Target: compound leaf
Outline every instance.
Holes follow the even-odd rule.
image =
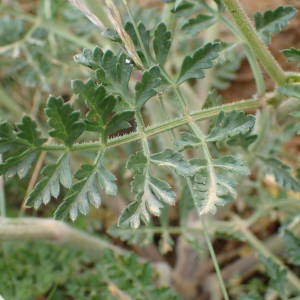
[[[182,151],[187,148],[199,146],[201,142],[199,138],[198,138],[194,135],[188,132],[183,132],[180,139],[175,140],[175,146],[179,149],[177,150]]]
[[[248,115],[243,112],[239,111],[233,111],[226,114],[222,111],[218,115],[215,126],[211,130],[209,134],[206,139],[206,140],[210,142],[215,141],[219,141],[229,139],[239,135],[245,135],[249,134],[254,126],[255,122],[255,117],[252,115]]]
[[[82,165],[75,175],[78,180],[72,187],[68,192],[65,198],[55,211],[54,216],[57,219],[64,219],[68,214],[73,222],[74,222],[80,213],[86,215],[89,210],[89,206],[99,207],[101,203],[101,199],[100,188],[105,190],[106,193],[113,195],[116,193],[115,176],[105,169],[100,162],[100,164],[90,165],[88,164]]]
[[[22,119],[21,123],[17,125],[18,133],[17,131],[17,136],[18,138],[23,140],[26,144],[33,147],[37,147],[44,143],[47,140],[40,137],[41,133],[37,130],[37,124],[28,116],[24,116]]]
[[[185,176],[192,176],[196,172],[197,168],[184,159],[184,157],[179,153],[171,149],[167,149],[159,153],[153,154],[151,157],[151,162],[159,166],[163,166],[170,167],[176,170],[180,175]]]
[[[173,205],[175,202],[175,194],[168,183],[152,176],[151,176],[147,159],[141,151],[130,157],[127,164],[127,167],[134,171],[135,175],[131,184],[132,186],[132,191],[135,195],[136,200],[128,205],[123,211],[119,219],[118,224],[122,226],[129,226],[136,228],[140,226],[141,221],[148,224],[150,220],[150,214],[157,216],[159,216],[165,204]]]
[[[186,22],[183,24],[182,29],[186,30],[189,34],[196,34],[201,31],[209,27],[215,23],[217,19],[217,17],[213,15],[211,15],[199,14],[197,17],[190,19]]]
[[[293,177],[291,173],[290,167],[286,165],[280,161],[275,158],[270,158],[259,156],[259,159],[263,162],[264,166],[264,173],[266,174],[270,174],[274,175],[276,182],[282,187],[288,190],[300,191],[300,181]]]
[[[148,227],[144,227],[134,231],[130,228],[122,228],[110,227],[108,231],[109,235],[113,237],[118,238],[123,241],[126,242],[131,245],[137,245],[144,246],[148,245],[152,243],[154,239],[154,232],[148,229]]]
[[[264,12],[257,12],[254,17],[255,19],[255,25],[261,37],[265,43],[270,43],[272,35],[277,33],[281,31],[283,27],[287,26],[288,22],[295,16],[297,11],[294,7],[290,6],[282,6],[273,10],[269,10]]]
[[[285,256],[290,263],[297,266],[300,266],[300,238],[295,236],[294,233],[289,230],[284,230],[284,233],[283,238],[284,244]]]
[[[290,97],[300,99],[300,85],[290,85],[286,84],[288,85],[281,86],[278,88],[278,92],[288,97]]]
[[[196,51],[190,56],[186,56],[182,64],[180,73],[177,79],[178,84],[190,79],[195,78],[202,79],[205,75],[203,71],[205,69],[211,68],[213,65],[213,61],[218,57],[220,49],[220,43],[208,43],[201,48]]]
[[[108,118],[113,111],[116,105],[117,101],[113,96],[108,96],[104,87],[102,86],[98,86],[91,80],[84,84],[81,80],[77,80],[72,82],[72,87],[75,94],[78,94],[79,98],[85,101],[89,109],[86,116],[86,122],[87,130],[91,131],[102,132],[105,128],[108,122]]]
[[[69,154],[65,153],[58,159],[56,163],[48,165],[44,167],[41,173],[41,178],[36,185],[29,195],[26,200],[26,206],[34,206],[35,209],[38,209],[41,204],[45,205],[49,203],[51,196],[57,198],[60,192],[60,184],[67,188],[70,188],[72,183],[72,177],[70,167],[70,161]]]
[[[79,112],[73,110],[70,104],[64,102],[62,98],[58,97],[50,96],[45,111],[48,117],[48,123],[51,128],[53,128],[49,131],[49,135],[57,139],[62,140],[65,144],[69,146],[73,144],[76,140],[83,132],[85,128],[83,121],[79,120]]]
[[[21,179],[25,177],[31,168],[31,166],[33,162],[36,158],[38,151],[33,151],[32,149],[28,149],[16,155],[12,156],[11,156],[1,164],[0,165],[0,175],[6,174],[9,178],[17,174],[19,177]]]
[[[237,183],[236,179],[236,175],[249,175],[249,170],[241,160],[231,156],[226,156],[215,160],[210,161],[209,163],[205,160],[196,159],[191,161],[199,170],[194,177],[192,181],[192,185],[194,194],[195,195],[194,200],[196,207],[200,214],[215,213],[218,206],[222,206],[236,198],[236,187]]]
[[[3,153],[11,149],[12,146],[15,141],[16,137],[12,127],[8,122],[4,122],[0,123],[0,153]]]
[[[137,190],[139,191],[137,200],[129,204],[122,212],[118,222],[119,226],[129,226],[136,229],[140,226],[141,220],[145,223],[149,223],[150,219],[150,214],[156,216],[160,216],[161,210],[164,206],[164,204],[172,205],[175,203],[175,199],[176,195],[172,190],[168,183],[165,182],[150,175],[148,175],[146,180],[137,180],[133,181],[133,185],[139,184],[139,187],[134,186],[132,187],[133,191]],[[141,176],[136,177],[141,179]],[[141,193],[141,188],[143,190]]]
[[[290,49],[285,49],[281,51],[288,59],[289,62],[299,62],[300,60],[300,49],[292,48],[288,48]],[[300,68],[300,64],[298,64],[298,68]]]
[[[105,133],[106,137],[118,131],[118,130],[130,128],[133,125],[128,121],[130,121],[134,118],[134,114],[135,112],[131,110],[126,110],[121,112],[120,112],[113,115],[106,128],[106,129]]]
[[[280,296],[284,299],[285,299],[284,294],[285,296],[285,288],[287,281],[287,274],[286,270],[276,263],[274,261],[271,257],[267,257],[260,255],[259,259],[266,269],[266,271],[270,279],[269,283],[272,288],[277,291]]]
[[[161,81],[159,67],[155,66],[150,69],[146,71],[143,73],[141,81],[138,82],[135,87],[136,93],[136,105],[137,109],[141,109],[142,107],[149,99],[157,94],[157,92],[155,89],[159,86]]]
[[[160,23],[157,27],[154,34],[153,47],[155,55],[157,61],[160,65],[164,65],[165,62],[171,46],[171,33],[167,30],[167,26],[163,23]]]
[[[136,229],[140,226],[141,220],[145,222],[146,223],[148,223],[150,219],[149,213],[148,213],[144,202],[141,202],[137,200],[133,202],[132,202],[122,211],[118,221],[118,226],[131,227],[131,228]]]

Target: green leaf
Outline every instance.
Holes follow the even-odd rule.
[[[179,84],[185,81],[194,78],[202,79],[201,78],[205,77],[203,70],[213,67],[213,61],[218,57],[220,49],[220,44],[216,42],[217,43],[209,43],[205,45],[201,48],[196,51],[190,56],[185,57],[184,61],[183,61],[180,73],[177,79],[177,83]]]
[[[300,60],[300,49],[292,48],[288,48],[290,49],[285,49],[281,51],[288,59],[289,62],[299,62]],[[297,67],[300,68],[300,64],[299,63]]]
[[[118,131],[118,130],[125,129],[132,127],[132,124],[128,121],[131,121],[134,117],[135,112],[131,110],[127,110],[117,113],[112,117],[107,126],[106,129],[105,135],[108,136]]]
[[[121,96],[123,100],[129,103],[129,98],[128,100],[129,94],[128,85],[129,81],[133,68],[131,61],[125,54],[121,54],[118,56],[114,55],[112,51],[108,50],[102,56],[98,63],[98,67],[96,71],[96,75],[98,80],[111,92],[115,94],[117,93]]]
[[[233,111],[226,114],[222,111],[218,115],[215,126],[211,130],[209,134],[206,139],[208,142],[219,141],[230,139],[236,136],[241,135],[246,135],[250,133],[254,126],[255,122],[255,117],[252,115],[248,115],[243,112],[239,111]]]
[[[82,54],[76,55],[74,59],[78,63],[82,64],[91,68],[96,71],[96,77],[111,93],[120,95],[128,104],[129,101],[129,96],[128,83],[133,69],[133,65],[131,59],[123,53],[116,55],[110,50],[103,53],[100,48],[96,47],[93,51],[85,49]]]
[[[135,87],[136,93],[136,105],[137,109],[141,109],[142,107],[149,99],[157,94],[157,92],[155,89],[159,87],[161,81],[159,67],[155,66],[150,69],[144,72],[143,73],[141,81],[138,82]]]
[[[55,164],[50,164],[44,167],[41,173],[41,178],[36,185],[27,198],[25,204],[28,206],[34,206],[35,210],[39,208],[41,204],[47,205],[49,202],[52,196],[57,198],[60,192],[60,183],[66,188],[70,188],[72,184],[72,176],[70,168],[70,159],[69,154],[65,153],[59,158]]]
[[[280,296],[284,299],[286,299],[285,294],[285,289],[287,282],[287,272],[281,266],[274,262],[274,261],[271,257],[267,257],[260,255],[259,259],[265,267],[268,275],[270,279],[269,283],[272,288],[277,291]]]
[[[168,183],[152,176],[151,176],[147,159],[141,151],[130,157],[127,164],[127,168],[129,168],[135,172],[134,178],[131,184],[132,186],[132,192],[134,193],[136,200],[128,205],[123,211],[119,219],[118,224],[121,226],[129,226],[135,228],[139,228],[141,221],[148,224],[150,221],[150,215],[159,216],[165,204],[173,205],[175,202],[175,195]]]
[[[118,238],[122,241],[126,242],[131,245],[135,245],[146,246],[154,242],[154,231],[149,230],[149,227],[146,227],[146,226],[134,231],[130,228],[125,228],[113,227],[109,228],[108,233],[113,237]]]
[[[196,11],[194,10],[198,8],[198,7],[196,8],[195,4],[185,0],[176,0],[174,7],[172,10],[172,12],[176,14],[176,16],[180,16],[182,17],[190,15],[194,12]]]
[[[43,144],[43,143],[47,140],[40,137],[41,133],[37,130],[37,124],[30,117],[26,116],[25,115],[22,119],[21,123],[17,125],[18,133],[17,131],[17,136],[18,138],[23,140],[26,144],[30,146],[37,147]]]
[[[133,202],[132,202],[122,211],[118,221],[118,226],[130,227],[134,229],[136,229],[140,226],[141,220],[145,223],[149,223],[150,219],[149,213],[148,213],[144,202],[139,202],[141,201],[137,200]]]
[[[141,221],[147,224],[150,222],[150,214],[156,216],[160,216],[161,209],[164,207],[164,204],[173,205],[175,202],[175,194],[172,190],[168,183],[165,182],[150,175],[148,175],[146,180],[136,181],[134,183],[139,185],[138,187],[134,186],[132,187],[133,191],[138,190],[139,192],[138,199],[127,206],[122,212],[118,222],[119,226],[129,226],[136,229],[140,226]],[[143,179],[139,175],[138,178]],[[141,193],[141,188],[143,190]]]
[[[138,29],[139,34],[141,38],[142,45],[140,45],[140,42],[137,36],[136,31],[132,23],[131,22],[127,22],[124,28],[131,38],[137,51],[137,52],[143,63],[143,64],[147,66],[147,62],[144,55],[144,51],[146,51],[146,53],[149,57],[151,56],[149,47],[150,41],[150,32],[145,26],[142,22],[139,22],[137,27]]]
[[[74,56],[74,61],[79,64],[86,66],[94,70],[97,70],[95,69],[99,68],[99,64],[103,55],[103,54],[102,50],[98,47],[96,47],[93,51],[89,49],[83,49],[83,52]]]
[[[97,208],[101,205],[101,199],[100,188],[105,190],[106,194],[115,195],[116,191],[115,179],[114,175],[105,169],[101,163],[94,165],[87,165],[89,164],[82,165],[75,175],[78,180],[72,187],[68,192],[63,201],[58,207],[53,215],[57,219],[64,219],[68,214],[73,222],[75,221],[80,213],[85,215],[88,213],[90,205],[91,205]]]
[[[187,148],[199,146],[201,142],[199,138],[198,138],[194,135],[188,132],[184,132],[181,134],[181,138],[176,140],[175,141],[174,143],[178,150],[178,151],[182,151]]]
[[[171,46],[171,33],[167,30],[167,26],[163,23],[160,23],[157,27],[154,33],[153,47],[156,59],[159,64],[163,66],[165,62]]]
[[[187,161],[184,158],[181,154],[171,149],[167,149],[163,151],[162,152],[151,155],[151,162],[159,166],[168,167],[174,168],[178,173],[179,174],[183,176],[192,176],[197,171],[197,167],[196,167],[192,165]]]
[[[101,133],[106,128],[110,115],[112,114],[117,102],[117,100],[112,96],[108,96],[104,87],[102,86],[98,86],[91,80],[85,83],[79,80],[74,80],[76,81],[72,81],[72,87],[75,94],[78,94],[79,98],[85,101],[89,109],[86,116],[86,122],[87,130],[91,131],[95,131]]]
[[[62,140],[65,144],[69,146],[73,144],[76,140],[83,132],[85,129],[84,123],[79,119],[79,112],[73,110],[70,104],[64,102],[62,98],[58,97],[50,96],[48,100],[47,106],[45,112],[48,117],[48,123],[51,128],[53,128],[49,131],[49,135],[57,139]]]
[[[259,156],[260,161],[264,162],[263,163],[263,169],[265,174],[270,174],[274,175],[277,184],[284,188],[288,190],[300,191],[300,181],[296,179],[296,178],[292,176],[290,167],[286,165],[280,161],[275,158],[270,158]]]
[[[208,28],[214,24],[216,22],[217,18],[216,16],[212,15],[199,14],[197,17],[190,19],[183,24],[182,29],[186,31],[188,34],[192,34],[192,35],[196,34],[201,31]]]
[[[287,26],[288,22],[296,15],[297,11],[294,7],[290,6],[282,6],[272,10],[268,10],[264,12],[257,12],[254,17],[255,19],[255,26],[264,42],[270,44],[272,35],[280,32],[283,28],[283,27]]]
[[[223,60],[219,60],[214,69],[213,87],[219,90],[222,90],[227,88],[231,85],[232,81],[236,79],[238,75],[238,71],[240,70],[240,67],[244,57],[244,53],[238,53],[235,51],[231,51],[233,52],[226,52],[226,55]],[[231,46],[228,46],[227,51],[230,51]]]
[[[214,89],[210,91],[209,91],[208,95],[202,108],[205,109],[220,105],[221,105],[222,101],[222,96],[218,94],[216,90]]]
[[[288,97],[290,97],[300,99],[300,85],[287,85],[289,84],[282,86],[277,89],[279,93]]]
[[[38,151],[34,151],[30,149],[27,149],[19,154],[12,156],[11,156],[1,164],[0,165],[0,175],[6,174],[6,176],[11,177],[17,174],[19,177],[21,179],[25,177],[31,168],[32,164],[36,158],[38,153]]]
[[[297,266],[300,266],[300,238],[295,236],[294,233],[289,230],[284,230],[283,240],[284,242],[284,248],[285,256],[290,263]]]
[[[143,172],[145,168],[146,163],[147,165],[147,159],[143,152],[137,152],[137,153],[130,156],[127,163],[127,168],[132,170],[138,173],[143,173]]]
[[[11,149],[16,138],[12,126],[7,122],[4,122],[0,123],[0,153],[3,153]]]
[[[197,209],[200,214],[215,213],[218,206],[222,206],[236,198],[236,188],[237,184],[236,177],[238,175],[248,175],[249,171],[243,162],[237,158],[229,156],[226,156],[209,162],[197,159],[191,161],[199,170],[193,178],[192,183],[193,191],[195,196],[194,201]]]

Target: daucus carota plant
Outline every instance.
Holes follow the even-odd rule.
[[[72,33],[61,24],[53,22],[61,1],[45,1],[44,13],[38,17],[24,14],[8,5],[2,4],[5,14],[0,21],[0,50],[4,61],[10,56],[14,57],[7,72],[13,72],[16,67],[20,68],[19,80],[30,75],[30,85],[49,90],[58,86],[50,81],[51,62],[44,46],[67,45],[71,52],[75,44],[85,48],[73,58],[83,71],[77,73],[82,79],[72,79],[72,95],[70,102],[52,92],[45,103],[37,105],[43,107],[43,115],[38,109],[25,116],[18,122],[3,121],[0,125],[0,152],[2,156],[0,174],[13,180],[31,179],[22,206],[23,213],[27,206],[38,210],[50,205],[55,219],[75,222],[80,217],[108,202],[107,195],[130,199],[122,208],[116,226],[110,228],[109,233],[131,244],[152,243],[155,234],[160,236],[161,252],[172,249],[172,234],[182,234],[195,242],[198,236],[191,233],[202,232],[215,268],[222,297],[228,299],[237,295],[246,299],[263,299],[267,291],[258,289],[246,296],[247,288],[238,291],[224,280],[209,235],[219,234],[246,242],[260,254],[259,259],[269,277],[268,289],[283,300],[300,294],[300,280],[295,272],[290,268],[250,231],[249,227],[269,212],[284,207],[284,198],[293,209],[283,213],[279,218],[290,264],[299,265],[300,240],[295,229],[298,223],[299,207],[291,191],[300,192],[300,183],[295,165],[299,162],[298,158],[282,160],[284,154],[281,145],[299,134],[300,73],[284,72],[267,47],[275,33],[279,33],[298,12],[291,6],[284,6],[263,12],[257,12],[252,22],[237,0],[164,1],[163,13],[156,11],[154,16],[133,9],[127,1],[105,0],[105,6],[93,0],[69,1],[97,26],[88,25],[94,32]],[[246,56],[256,84],[256,91],[251,99],[224,102],[213,88],[225,89],[235,77],[241,61]],[[1,207],[0,240],[44,237],[55,239],[50,233],[34,230],[38,223],[34,220],[27,236],[25,231],[18,235],[23,218],[10,219],[5,217],[5,197],[1,195]],[[282,51],[289,62],[300,62],[300,49],[292,47]],[[223,41],[218,32],[219,23],[227,27],[236,38],[231,42]],[[255,211],[244,222],[237,212],[238,203]],[[4,108],[16,115],[22,109],[2,96]],[[278,195],[272,194],[266,186],[266,178],[274,178]],[[188,217],[194,210],[200,223],[188,226]],[[177,227],[170,226],[170,210],[177,211]],[[85,37],[101,33],[102,35],[96,46]],[[58,46],[52,54],[55,61],[64,60]],[[273,81],[273,90],[266,90],[266,76]],[[102,248],[106,245],[97,245],[86,237],[85,242],[91,247]],[[74,25],[76,20],[69,15],[68,24]],[[129,180],[132,190],[128,194]],[[32,22],[29,29],[25,22]],[[25,58],[22,64],[17,59]]]

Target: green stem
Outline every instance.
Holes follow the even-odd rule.
[[[225,300],[229,300],[228,294],[226,288],[217,259],[211,242],[210,239],[207,227],[202,215],[200,215],[200,210],[199,212],[198,207],[196,204],[196,198],[194,194],[191,179],[187,177],[186,180],[189,189],[196,208],[199,215],[202,226],[203,232],[208,249],[215,269],[222,293]]]
[[[255,53],[251,47],[246,43],[243,40],[243,36],[240,32],[226,17],[222,16],[221,19],[228,27],[236,37],[242,40],[243,42],[245,53],[249,62],[250,66],[252,70],[256,85],[257,92],[259,96],[264,94],[265,92],[265,83],[261,69],[257,61]]]
[[[14,219],[8,218],[0,218],[0,242],[5,241],[17,241],[46,240],[64,244],[68,244],[79,248],[85,250],[93,252],[97,254],[102,254],[105,249],[110,249],[116,253],[121,254],[125,254],[129,252],[113,245],[107,241],[95,237],[89,234],[71,227],[63,222],[51,219],[29,218],[18,218]]]
[[[204,218],[200,218],[201,223],[203,227],[203,231],[204,235],[208,248],[213,264],[215,269],[220,286],[223,296],[225,300],[229,300],[228,292],[227,291],[224,280],[222,276],[221,272],[217,259],[216,255],[209,237],[208,230],[205,222],[206,221],[202,219]]]
[[[224,3],[230,14],[234,20],[239,30],[243,36],[246,42],[256,55],[267,72],[274,81],[279,85],[284,84],[286,80],[286,76],[284,72],[267,47],[258,35],[251,21],[240,4],[238,0],[223,0]]]
[[[180,117],[155,125],[145,128],[143,135],[147,137],[147,138],[154,135],[159,134],[177,127],[188,124],[191,120],[196,121],[208,119],[217,115],[222,111],[229,112],[234,110],[238,110],[257,109],[260,104],[258,100],[254,99],[244,100],[206,109],[204,110],[194,112],[189,115]],[[105,147],[109,148],[129,143],[140,140],[142,136],[138,131],[133,133],[118,137],[108,140],[108,141],[106,146],[98,142],[94,142],[75,144],[71,147],[71,151],[77,151],[98,150]],[[63,151],[67,148],[63,145],[43,145],[39,150],[54,151]]]

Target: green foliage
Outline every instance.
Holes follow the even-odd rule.
[[[0,260],[1,279],[0,284],[1,295],[6,299],[28,300],[46,296],[51,294],[53,299],[77,299],[82,300],[87,299],[115,299],[112,289],[119,290],[122,294],[139,299],[144,299],[145,296],[153,298],[166,299],[180,299],[172,289],[165,287],[156,287],[154,283],[155,278],[155,274],[149,263],[141,263],[135,255],[119,256],[108,251],[101,257],[96,259],[73,249],[41,243],[34,242],[20,245],[10,244],[5,245],[7,253],[4,248],[0,250],[1,256],[6,258]]]
[[[281,6],[273,10],[269,10],[263,13],[258,11],[255,15],[255,25],[261,37],[265,43],[270,43],[272,35],[280,32],[296,14],[296,9],[291,6]]]
[[[86,119],[85,121],[87,130],[96,132],[101,133],[101,137],[106,141],[107,137],[112,134],[121,129],[125,129],[131,126],[131,125],[128,121],[132,119],[134,115],[134,111],[130,110],[127,110],[115,113],[116,107],[118,100],[113,96],[108,94],[103,86],[98,86],[91,80],[86,83],[75,79],[72,83],[74,93],[78,94],[79,98],[85,101],[87,106],[89,110],[86,115]]]
[[[153,47],[155,55],[157,61],[160,65],[164,65],[165,62],[167,58],[167,56],[171,46],[171,34],[167,29],[166,25],[164,23],[160,23],[157,27],[154,34],[153,45]]]
[[[205,45],[196,51],[190,56],[186,56],[182,64],[180,73],[177,79],[178,84],[190,79],[195,78],[202,79],[205,75],[203,71],[205,69],[211,68],[213,66],[213,62],[218,56],[220,49],[220,43],[209,43]]]
[[[186,30],[189,34],[195,34],[213,25],[216,21],[217,17],[213,15],[211,15],[199,14],[197,17],[190,19],[183,24],[182,29]]]
[[[192,191],[195,195],[194,200],[195,205],[200,215],[209,213],[214,214],[218,206],[223,206],[227,203],[235,199],[237,195],[236,191],[237,181],[236,179],[237,175],[248,175],[249,171],[242,161],[232,156],[226,156],[210,161],[196,159],[191,162],[198,167],[198,171],[195,175],[193,181]]]
[[[48,117],[48,123],[51,128],[49,135],[64,142],[68,146],[72,145],[83,132],[85,129],[84,123],[79,119],[80,113],[73,110],[70,104],[64,102],[61,97],[56,97],[50,96],[48,100],[47,105],[45,112]]]
[[[288,59],[289,62],[296,62],[300,61],[300,49],[292,48],[288,48],[290,49],[285,49],[281,51]],[[298,64],[298,69],[300,66],[300,64]]]
[[[289,97],[300,99],[300,85],[287,85],[289,84],[282,86],[278,88],[278,92],[283,95]]]
[[[160,216],[161,210],[165,204],[171,205],[175,205],[175,194],[168,183],[153,176],[152,177],[147,158],[140,152],[132,156],[131,156],[127,164],[127,167],[135,172],[135,175],[132,182],[132,190],[135,195],[136,200],[128,205],[123,211],[119,219],[118,225],[123,226],[129,226],[136,228],[140,226],[140,222],[149,223],[151,214],[155,216]]]
[[[75,221],[77,218],[79,213],[86,215],[89,210],[89,206],[99,207],[101,203],[101,199],[100,188],[104,190],[106,194],[112,195],[116,195],[117,188],[115,184],[115,176],[105,169],[100,160],[100,164],[97,160],[94,165],[90,165],[86,164],[82,165],[75,175],[75,178],[78,180],[67,193],[63,201],[58,207],[55,212],[54,217],[58,219],[63,219],[69,214],[71,220]]]
[[[187,161],[184,158],[181,154],[171,149],[167,149],[159,153],[153,154],[151,157],[151,162],[159,166],[165,167],[169,167],[175,170],[179,175],[184,176],[192,176],[197,171],[197,167],[196,167],[192,165]]]
[[[60,183],[66,188],[70,188],[72,184],[72,177],[70,167],[70,159],[69,154],[65,153],[58,159],[56,163],[45,166],[41,173],[41,178],[34,188],[28,196],[26,200],[26,205],[35,207],[37,210],[41,204],[47,205],[52,197],[50,196],[57,198],[60,193]]]
[[[0,138],[1,152],[6,152],[9,150],[13,151],[7,153],[13,153],[13,155],[8,156],[0,166],[0,175],[6,174],[9,177],[13,176],[17,174],[21,180],[21,178],[25,177],[31,168],[31,166],[35,159],[38,153],[38,149],[45,141],[45,139],[41,138],[41,133],[37,129],[37,125],[29,116],[23,116],[21,123],[17,124],[15,132],[9,124],[5,122],[0,125]]]
[[[265,174],[270,174],[274,175],[276,182],[282,187],[288,190],[300,191],[300,182],[296,177],[292,176],[290,167],[285,164],[277,159],[272,157],[268,158],[260,156],[259,158],[260,160],[263,164],[263,169]]]
[[[286,73],[280,69],[260,40],[249,38],[253,29],[240,12],[240,7],[230,8],[236,1],[164,0],[163,15],[157,9],[142,13],[137,6],[132,12],[127,1],[112,1],[119,5],[108,12],[108,18],[95,1],[85,1],[91,13],[77,1],[78,11],[63,0],[30,1],[25,6],[11,0],[13,4],[1,3],[0,34],[1,75],[0,98],[0,118],[8,117],[12,122],[0,121],[0,175],[7,176],[0,180],[0,224],[5,215],[18,215],[19,200],[25,196],[25,205],[36,209],[51,203],[50,208],[42,207],[39,214],[48,217],[53,209],[55,218],[77,220],[76,225],[83,228],[81,214],[86,215],[104,202],[103,209],[93,210],[89,217],[98,232],[107,232],[107,243],[116,241],[112,237],[127,243],[131,250],[148,244],[154,256],[157,248],[163,254],[177,247],[167,258],[176,272],[180,265],[182,256],[189,256],[181,248],[182,237],[194,241],[194,250],[204,253],[201,235],[223,238],[222,243],[213,243],[219,248],[215,256],[222,256],[227,249],[234,249],[234,256],[224,262],[225,273],[231,270],[229,264],[237,258],[248,260],[248,252],[240,254],[246,242],[260,254],[269,253],[269,246],[259,237],[270,233],[274,226],[298,214],[299,204],[290,190],[300,191],[300,185],[296,155],[283,144],[292,139],[293,151],[298,150],[293,139],[299,128],[298,119],[278,116],[287,103],[287,116],[299,117],[297,102],[300,98],[299,73]],[[72,252],[57,250],[41,245],[25,248],[4,247],[0,264],[0,294],[9,299],[33,299],[37,298],[62,299],[179,299],[172,290],[154,286],[155,275],[148,264],[143,264],[134,256],[118,256],[109,252],[96,259]],[[297,277],[299,261],[299,238],[285,227],[283,233],[286,259],[280,266],[271,257],[260,257],[270,280],[269,285],[265,285],[263,270],[257,270],[261,276],[241,274],[239,288],[230,282],[227,287],[232,297],[255,300],[269,297],[268,292],[273,288],[283,300],[296,296],[300,286]],[[290,6],[257,13],[254,17],[258,33],[267,44],[295,16],[296,10]],[[229,92],[224,100],[214,89],[227,89],[239,73],[240,63],[247,58],[251,66],[257,87],[251,100],[231,99]],[[198,36],[197,34],[220,22],[229,27],[237,39],[231,43],[218,41],[220,25]],[[94,12],[105,27],[102,34],[84,18]],[[291,48],[282,51],[290,62],[299,62],[299,49]],[[266,92],[262,69],[273,79],[276,87]],[[262,232],[250,233],[257,219],[263,216]],[[207,281],[197,278],[194,290],[200,291]],[[280,189],[269,185],[267,175],[273,175]],[[117,207],[107,195],[116,196],[118,185],[120,193]],[[239,202],[212,216],[222,206],[232,203],[236,198]],[[121,209],[118,224],[107,230]],[[45,104],[45,90],[63,97],[50,96]],[[30,174],[26,180],[6,179],[16,174],[21,178]],[[68,88],[70,77],[79,79],[72,81],[73,96]],[[196,81],[204,78],[206,69],[212,69],[204,82]],[[16,122],[23,111],[29,115]],[[224,13],[225,5],[234,22]],[[133,53],[137,53],[142,63],[137,62]],[[82,67],[70,63],[75,52],[74,61]],[[127,192],[130,178],[132,193]],[[278,216],[276,222],[267,215]],[[72,105],[63,99],[71,99]],[[39,268],[38,261],[45,262]],[[278,158],[283,158],[291,167]],[[211,254],[210,242],[206,239]]]
[[[283,241],[284,239],[285,256],[290,263],[294,265],[299,266],[300,264],[300,239],[294,233],[289,230],[284,230]]]
[[[135,87],[136,95],[136,107],[137,109],[141,109],[144,104],[151,98],[157,94],[157,91],[155,90],[159,85],[161,80],[160,77],[160,72],[158,67],[154,66],[150,70],[143,73],[141,81],[138,82]]]
[[[215,141],[219,141],[224,140],[229,141],[233,138],[239,135],[249,135],[255,123],[255,117],[252,115],[248,115],[242,112],[234,111],[227,114],[223,112],[219,113],[215,126],[211,130],[209,134],[206,139],[206,140],[210,142]]]
[[[286,282],[286,271],[276,263],[275,263],[273,259],[269,257],[260,256],[260,260],[266,269],[266,271],[270,279],[269,284],[273,289],[277,291],[277,292],[281,297],[281,299],[286,299],[286,294],[285,290]]]

